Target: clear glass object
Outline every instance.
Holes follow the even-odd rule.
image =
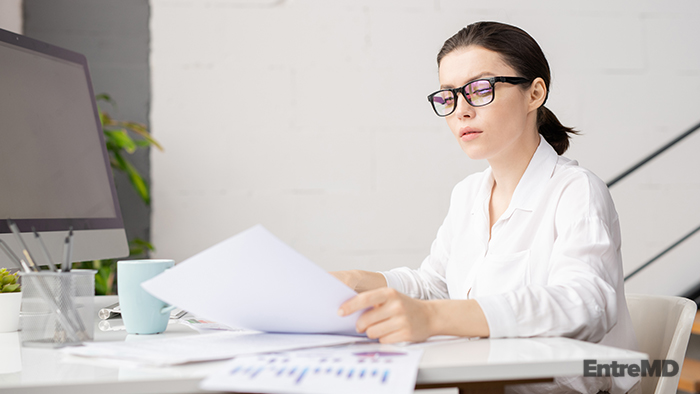
[[[23,296],[20,321],[20,336],[23,345],[37,347],[59,347],[77,345],[94,339],[94,322],[95,318],[94,295],[94,282],[95,270],[75,270],[68,272],[57,272],[45,271],[20,273],[21,279]]]

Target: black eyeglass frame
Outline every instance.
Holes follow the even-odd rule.
[[[516,85],[533,81],[523,77],[517,77],[495,76],[497,77],[483,78],[473,80],[458,88],[446,89],[442,89],[427,96],[427,98],[436,114],[440,117],[445,117],[451,115],[456,110],[459,93],[461,93],[463,97],[467,102],[467,103],[473,107],[483,107],[493,102],[495,98],[495,82],[502,82]],[[488,81],[490,85],[492,92],[491,100],[486,103],[478,105],[474,105],[468,97],[468,95],[465,90],[466,86],[479,81]],[[433,99],[434,96],[445,91],[451,91],[455,98],[455,102],[451,111],[447,114],[441,115],[435,107]]]

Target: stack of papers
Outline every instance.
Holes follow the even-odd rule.
[[[321,346],[329,346],[359,341],[358,337],[334,335],[282,334],[273,334],[254,332],[223,332],[213,334],[193,335],[171,338],[161,338],[129,342],[100,342],[86,343],[82,346],[62,349],[66,353],[77,356],[126,360],[139,364],[153,366],[168,366],[196,362],[229,359],[240,355],[261,353]]]

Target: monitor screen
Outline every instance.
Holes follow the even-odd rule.
[[[73,261],[123,257],[128,255],[128,247],[105,144],[86,60],[83,55],[0,29],[0,239],[8,243],[17,252],[21,251],[8,226],[5,219],[10,218],[16,222],[30,248],[34,243],[32,227],[38,231],[49,249],[54,262],[60,262],[63,239],[70,228],[74,229],[73,250]],[[3,253],[0,257],[0,267],[15,266]],[[42,265],[47,263],[34,256]]]

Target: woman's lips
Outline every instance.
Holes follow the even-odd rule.
[[[478,137],[482,132],[481,130],[474,129],[467,127],[460,129],[460,139],[463,141],[470,141]]]

